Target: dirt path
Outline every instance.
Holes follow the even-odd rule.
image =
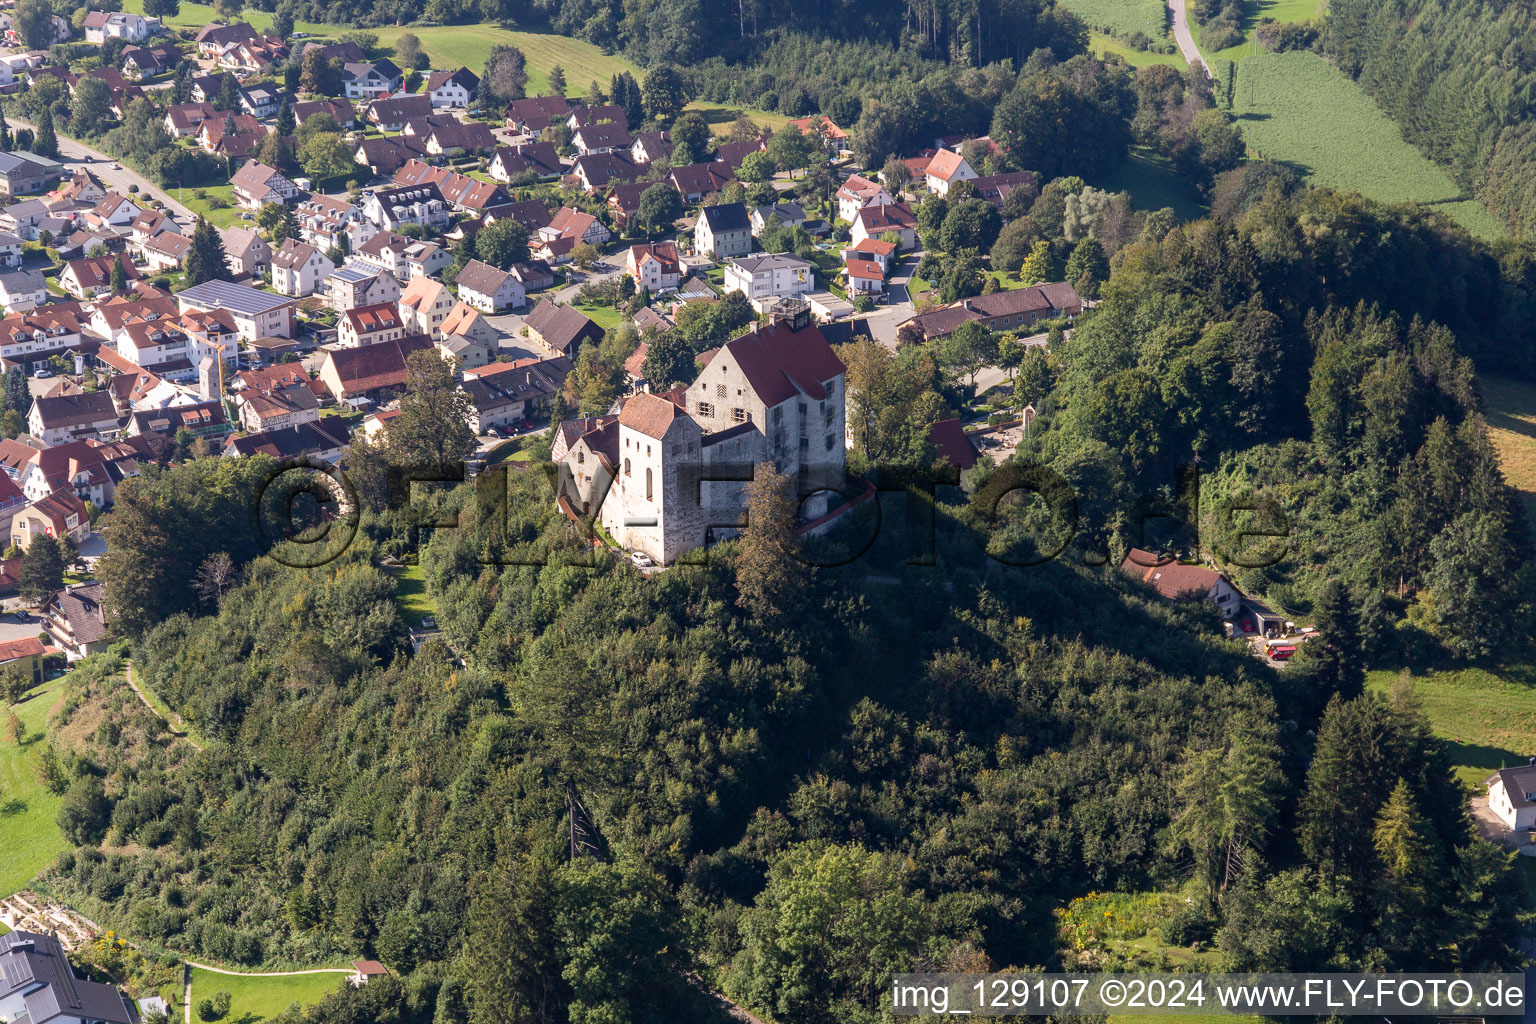
[[[1197,47],[1189,27],[1186,9],[1186,0],[1168,0],[1168,4],[1172,12],[1173,28],[1176,41],[1189,66],[1203,69],[1207,77],[1212,77],[1211,71]]]
[[[176,721],[167,718],[157,710],[145,693],[137,685],[133,680],[132,671],[133,667],[131,661],[126,661],[125,666],[125,676],[128,683],[143,703],[158,717],[165,721],[175,736],[184,740],[200,752],[204,750],[203,746],[190,737],[178,715]]]
[[[243,977],[278,977],[332,973],[354,974],[353,968],[324,968],[269,972],[249,972],[226,969],[194,961],[188,959],[183,962],[190,968],[200,969],[218,974]]]

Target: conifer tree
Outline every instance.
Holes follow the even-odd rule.
[[[59,154],[56,132],[51,108],[45,107],[40,118],[35,138],[31,149],[39,155],[56,160]]]
[[[185,272],[188,285],[194,285],[217,279],[227,280],[231,276],[225,251],[219,234],[205,218],[199,217],[192,238],[192,245],[186,259]]]

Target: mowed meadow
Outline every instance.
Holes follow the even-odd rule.
[[[1404,140],[1398,127],[1355,83],[1317,53],[1296,51],[1244,57],[1235,63],[1232,111],[1242,128],[1251,155],[1290,165],[1312,183],[1350,190],[1384,202],[1412,201],[1432,205],[1450,215],[1472,234],[1489,239],[1503,234],[1502,226],[1481,204],[1467,197],[1445,171]]]

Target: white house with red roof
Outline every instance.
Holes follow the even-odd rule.
[[[681,279],[682,268],[675,242],[666,241],[654,243],[645,243],[633,245],[626,251],[624,269],[635,280],[637,289],[646,287],[654,294],[663,291],[676,289]]]
[[[924,172],[924,178],[929,190],[939,195],[945,195],[953,183],[977,178],[978,174],[960,153],[949,149],[940,149],[930,160]]]

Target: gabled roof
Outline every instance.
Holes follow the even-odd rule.
[[[858,211],[857,217],[867,234],[877,235],[889,230],[916,229],[916,220],[909,206],[903,202],[890,204],[865,206]]]
[[[455,280],[460,288],[467,288],[474,292],[485,295],[494,295],[505,283],[511,274],[477,259],[471,259],[460,271]]]
[[[460,85],[473,95],[480,83],[480,77],[465,67],[461,66],[455,71],[435,71],[428,75],[426,86],[426,91],[431,94],[446,85],[452,83]]]
[[[499,159],[504,170],[510,176],[520,173],[526,170],[542,176],[561,173],[563,168],[553,143],[549,142],[539,142],[527,144],[496,148],[492,159]]]
[[[964,157],[958,152],[947,149],[940,149],[932,157],[927,166],[925,173],[930,176],[946,182],[950,181],[965,163]]]
[[[682,194],[706,193],[720,190],[733,178],[731,165],[721,162],[713,161],[673,167],[669,172],[668,177]]]
[[[357,307],[347,311],[345,315],[348,323],[354,332],[362,334],[383,330],[400,329],[403,325],[394,302],[383,302]]]
[[[704,207],[701,216],[713,234],[725,231],[750,231],[750,223],[745,204],[737,202]]]
[[[1120,569],[1150,584],[1165,598],[1174,599],[1192,595],[1205,596],[1220,578],[1220,574],[1213,570],[1199,565],[1181,563],[1166,555],[1159,555],[1137,548],[1130,548],[1121,564]]]
[[[290,458],[309,453],[334,450],[343,447],[347,441],[344,431],[326,424],[324,418],[238,437],[232,437],[226,444],[226,452],[232,450],[239,455],[266,454],[278,458]]]
[[[972,468],[978,461],[977,451],[969,436],[964,431],[962,421],[958,418],[937,421],[929,427],[929,440],[940,456],[962,471]]]
[[[845,373],[845,367],[815,325],[796,331],[782,322],[745,334],[727,343],[724,348],[735,360],[760,400],[770,408],[800,393],[818,401],[827,397],[822,383]]]
[[[525,325],[540,335],[550,346],[563,353],[569,354],[581,338],[601,339],[603,332],[598,325],[573,307],[559,305],[548,299],[541,301],[525,319]]]
[[[75,427],[117,419],[117,413],[110,395],[103,390],[78,394],[35,399],[35,408],[42,426],[49,429]]]
[[[676,419],[687,417],[687,412],[674,403],[653,394],[643,392],[632,396],[620,412],[619,423],[623,426],[653,438],[663,438]]]

